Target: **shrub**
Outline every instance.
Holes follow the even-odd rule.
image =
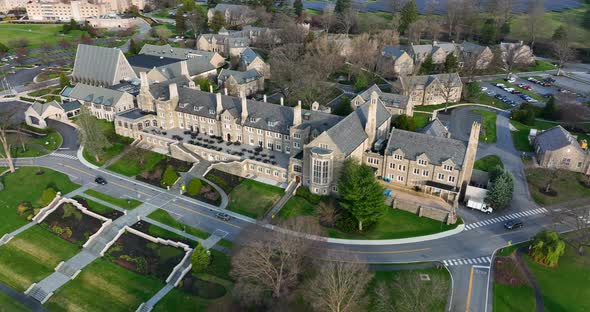
[[[350,233],[354,233],[358,231],[358,222],[355,217],[350,214],[351,213],[343,212],[338,217],[336,221],[336,228],[341,231],[343,232]]]
[[[179,176],[175,171],[173,166],[169,165],[168,165],[165,170],[161,179],[160,184],[165,187],[170,186],[171,186],[175,183]]]
[[[64,230],[64,231],[62,236],[66,238],[70,238],[72,236],[73,232],[71,228],[70,227],[66,227]]]
[[[205,248],[202,244],[198,243],[195,247],[192,255],[190,260],[192,265],[192,272],[194,273],[198,273],[203,271],[209,266],[210,262],[210,256],[209,251],[205,249]]]
[[[67,203],[63,205],[63,218],[67,218],[71,216],[73,216],[76,220],[80,221],[82,218],[82,213],[76,209],[73,204],[69,203]]]
[[[32,206],[30,202],[23,202],[19,204],[17,208],[17,213],[22,216],[26,215],[27,214],[31,212]]]
[[[64,233],[64,229],[57,225],[55,225],[51,227],[51,231],[52,231],[57,234],[60,235],[62,235]]]
[[[299,187],[296,192],[296,195],[305,199],[312,204],[316,205],[319,204],[322,200],[322,196],[314,194],[310,192],[309,188],[305,187]]]
[[[187,193],[191,196],[195,196],[199,194],[203,185],[202,181],[199,179],[195,178],[190,181],[187,187]]]
[[[38,201],[39,206],[44,207],[45,207],[56,197],[57,193],[54,189],[50,187],[44,190],[39,200]]]

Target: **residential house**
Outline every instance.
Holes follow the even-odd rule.
[[[255,69],[250,69],[246,71],[239,71],[222,69],[218,76],[218,86],[227,90],[228,95],[237,96],[241,94],[248,96],[264,91],[264,76]]]
[[[74,83],[80,82],[88,85],[108,87],[119,83],[124,80],[137,79],[138,77],[127,60],[122,51],[118,48],[111,48],[81,44],[79,44],[77,49],[71,81]]]
[[[458,74],[455,73],[451,74],[426,75],[420,76],[402,76],[393,85],[403,94],[409,97],[409,104],[413,106],[426,105],[434,105],[446,103],[455,103],[460,101],[461,97],[463,84]]]
[[[533,141],[533,145],[536,159],[538,163],[541,167],[552,169],[560,169],[590,174],[590,156],[587,149],[587,142],[579,143],[575,137],[561,126],[557,126],[544,131],[536,136]]]
[[[502,56],[505,62],[512,63],[517,66],[529,66],[535,64],[535,57],[531,48],[527,45],[520,41],[521,42],[510,43],[504,42],[500,43],[500,48],[502,52]]]
[[[247,71],[253,69],[259,71],[263,75],[265,79],[270,79],[270,69],[269,64],[266,63],[259,54],[255,52],[252,48],[246,48],[242,53],[240,58],[240,62],[238,68],[239,70],[243,71]]]
[[[255,22],[257,18],[255,12],[249,7],[245,5],[240,5],[223,3],[219,3],[214,7],[209,9],[207,13],[208,22],[211,22],[215,13],[219,12],[224,18],[226,23],[232,26],[237,26],[250,24]]]
[[[407,52],[403,50],[398,47],[392,46],[385,46],[381,52],[381,56],[379,57],[378,64],[380,71],[385,77],[390,78],[397,77],[401,75],[407,75],[413,73],[414,69],[414,60]]]

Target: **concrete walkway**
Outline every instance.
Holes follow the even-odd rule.
[[[536,312],[544,312],[544,301],[541,289],[536,279],[528,267],[523,258],[526,249],[522,247],[516,250],[515,260],[522,270],[534,291],[535,295],[536,308]]]
[[[30,228],[37,224],[37,223],[33,221],[17,229],[12,232],[6,234],[1,237],[0,238],[0,246],[1,246],[7,243],[14,237],[17,235]]]

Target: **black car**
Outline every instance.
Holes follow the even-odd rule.
[[[107,183],[107,181],[103,178],[99,176],[95,178],[95,182],[98,184],[102,185],[106,185]]]
[[[508,220],[504,225],[504,227],[508,230],[512,230],[517,229],[523,227],[523,223],[521,220],[517,219],[511,219],[513,220]]]
[[[227,214],[220,212],[219,211],[216,215],[217,218],[222,220],[225,221],[229,221],[231,220],[231,216]]]

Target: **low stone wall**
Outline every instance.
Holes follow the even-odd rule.
[[[404,201],[397,198],[392,198],[388,204],[393,208],[402,210],[416,214],[421,217],[425,217],[450,224],[454,224],[456,222],[456,218],[453,217],[450,211],[438,208],[426,206],[419,203],[412,202],[408,201]]]

